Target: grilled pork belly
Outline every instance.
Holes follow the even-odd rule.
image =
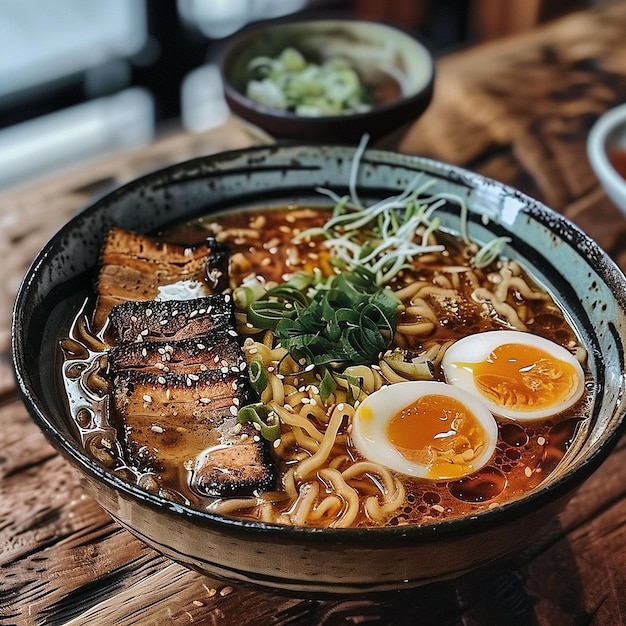
[[[208,477],[201,482],[205,495],[235,495],[269,487],[275,481],[275,473],[264,446],[253,427],[236,423],[237,409],[249,401],[249,392],[246,379],[239,374],[217,370],[209,370],[196,374],[174,374],[156,375],[135,370],[124,370],[113,378],[111,413],[113,423],[123,435],[131,464],[143,472],[153,472],[160,477],[163,485],[175,488],[182,475],[193,470],[198,460],[203,458],[202,471]],[[214,455],[213,449],[218,449],[220,454]]]
[[[109,328],[113,341],[117,343],[140,341],[172,341],[185,338],[200,337],[220,328],[224,333],[236,334],[232,328],[234,310],[230,295],[215,294],[210,296],[188,300],[138,301],[128,301],[114,306],[109,315]]]
[[[130,369],[160,375],[170,372],[181,374],[189,373],[194,374],[200,371],[215,370],[240,374],[246,370],[246,360],[238,343],[230,334],[219,331],[212,331],[203,336],[173,341],[149,341],[124,343],[109,350],[108,359],[110,373],[114,376],[124,370]]]
[[[188,247],[164,243],[115,228],[109,231],[105,242],[98,285],[98,299],[94,319],[103,325],[108,318],[107,337],[115,345],[108,351],[108,372],[112,382],[110,397],[110,418],[125,446],[128,463],[139,471],[154,474],[161,486],[175,489],[190,482],[201,495],[217,496],[246,495],[272,487],[276,480],[276,473],[266,444],[251,425],[236,423],[238,408],[249,402],[251,393],[244,354],[239,345],[234,327],[234,309],[231,296],[210,291],[224,289],[227,279],[227,252],[212,241]],[[188,300],[156,300],[160,288],[186,280],[203,281],[208,295]]]
[[[100,330],[113,306],[128,300],[153,300],[158,296],[159,288],[183,281],[193,281],[203,286],[207,294],[222,291],[227,285],[228,256],[223,246],[212,239],[190,246],[162,242],[153,238],[114,227],[108,230],[101,253],[101,266],[97,283],[98,296],[93,319],[94,327]]]

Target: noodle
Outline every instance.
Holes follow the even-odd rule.
[[[500,299],[492,292],[486,288],[478,288],[473,293],[473,297],[480,302],[489,302],[495,312],[499,315],[513,328],[523,331],[527,331],[527,326],[522,321],[513,307]]]
[[[348,485],[339,471],[335,469],[326,468],[319,471],[320,477],[328,481],[336,492],[341,498],[345,505],[341,513],[330,525],[332,527],[343,528],[351,526],[356,519],[359,512],[359,497],[355,490]]]
[[[344,417],[350,417],[354,414],[354,409],[348,405],[337,405],[333,411],[326,431],[324,435],[319,448],[314,455],[300,463],[296,469],[296,474],[299,480],[305,479],[321,467],[327,459],[335,442],[335,438],[343,421]]]

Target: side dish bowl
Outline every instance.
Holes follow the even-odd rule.
[[[25,276],[16,301],[12,328],[14,364],[18,385],[30,414],[50,441],[81,474],[85,488],[115,520],[148,545],[188,567],[234,582],[251,583],[290,593],[350,594],[407,588],[454,577],[505,558],[524,548],[557,515],[578,486],[602,463],[622,433],[625,406],[626,280],[618,268],[594,242],[567,220],[540,203],[507,186],[463,169],[423,158],[370,149],[362,157],[356,184],[363,199],[383,198],[403,191],[419,171],[434,179],[436,189],[464,197],[469,211],[469,236],[481,243],[497,235],[511,238],[504,253],[528,268],[534,279],[551,291],[587,348],[589,369],[596,382],[589,417],[583,422],[585,436],[572,445],[555,471],[539,486],[522,498],[468,517],[420,525],[372,528],[321,529],[246,521],[192,509],[147,492],[102,468],[82,450],[60,390],[59,374],[49,365],[59,361],[58,343],[94,285],[104,233],[112,225],[148,234],[205,214],[248,207],[282,206],[293,203],[321,206],[329,203],[315,189],[322,186],[347,194],[355,148],[348,146],[265,146],[210,156],[179,164],[131,182],[87,207],[62,228],[40,252]],[[443,228],[458,232],[459,216],[450,210],[441,214]]]
[[[626,103],[609,110],[600,117],[590,131],[587,144],[587,152],[590,164],[606,193],[621,211],[626,214]]]
[[[430,103],[435,72],[433,59],[426,47],[414,37],[393,27],[378,23],[345,19],[328,20],[306,20],[294,22],[273,22],[244,31],[228,42],[221,59],[221,70],[226,101],[233,112],[248,122],[259,127],[274,137],[323,142],[357,142],[365,132],[377,139],[417,119]],[[380,102],[374,102],[369,110],[347,112],[337,115],[304,115],[258,103],[246,94],[247,85],[253,74],[250,69],[250,63],[262,57],[276,58],[287,48],[293,48],[302,54],[308,62],[320,64],[333,59],[341,59],[358,74],[362,82],[370,92],[389,91],[389,83],[394,82],[398,92]]]

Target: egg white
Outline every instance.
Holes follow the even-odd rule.
[[[429,474],[429,468],[425,465],[413,462],[402,455],[387,438],[386,427],[392,417],[423,396],[435,394],[451,397],[462,403],[473,413],[483,429],[484,444],[478,455],[471,463],[471,470],[468,474],[478,470],[489,462],[495,450],[498,432],[497,423],[485,404],[462,388],[435,381],[411,381],[391,385],[384,387],[373,393],[358,406],[353,417],[351,435],[354,444],[359,452],[367,459],[407,475],[432,480],[447,480],[445,476],[437,477]],[[364,414],[373,416],[364,418]],[[455,481],[461,476],[454,476]]]
[[[585,376],[582,366],[572,353],[561,346],[547,339],[527,332],[502,330],[479,333],[465,337],[457,341],[448,348],[442,361],[442,367],[447,383],[464,389],[480,398],[494,415],[520,421],[544,419],[568,409],[579,400],[584,391]],[[494,349],[504,344],[521,344],[533,346],[543,350],[556,359],[568,363],[574,368],[577,381],[576,386],[563,401],[539,410],[516,410],[501,406],[483,395],[476,385],[472,368],[463,367],[462,363],[479,363],[485,361]]]

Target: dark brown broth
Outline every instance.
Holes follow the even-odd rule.
[[[413,523],[466,515],[520,497],[538,485],[552,472],[567,450],[575,435],[579,423],[584,415],[588,398],[583,398],[576,406],[564,415],[540,422],[522,424],[503,422],[499,425],[500,433],[496,454],[491,464],[472,476],[455,482],[436,484],[402,477],[408,496],[408,505],[391,519],[390,524]],[[327,217],[325,212],[295,210],[290,212],[275,211],[264,213],[265,226],[257,243],[250,245],[234,236],[227,236],[225,240],[234,252],[245,254],[251,261],[251,269],[269,281],[284,281],[285,270],[292,272],[320,262],[315,253],[296,264],[288,262],[295,224],[297,232],[323,224]],[[559,309],[540,301],[528,301],[528,305],[532,312],[529,332],[545,337],[563,345],[576,340],[576,336]],[[474,315],[460,318],[459,324],[437,328],[436,338],[442,341],[455,340],[463,336],[484,331],[499,326]],[[168,234],[168,238],[185,243],[196,241],[205,236],[211,222],[210,218],[191,223]],[[225,229],[248,229],[251,216],[239,212],[219,220]],[[405,275],[404,280],[430,279],[437,270],[434,265],[419,265],[412,275]],[[448,260],[450,265],[458,264],[459,258],[453,254]],[[454,238],[446,238],[449,247],[456,245]],[[236,282],[244,277],[245,271],[240,276],[234,275]],[[442,373],[437,372],[439,379],[443,379]]]
[[[468,515],[520,497],[541,483],[556,467],[569,447],[585,414],[590,398],[587,394],[575,407],[564,414],[542,422],[530,423],[500,422],[497,452],[490,464],[472,476],[448,483],[434,483],[401,476],[407,492],[406,504],[387,522],[392,525],[422,523]],[[233,212],[219,217],[219,228],[214,228],[217,218],[210,217],[186,224],[161,235],[168,241],[191,244],[200,241],[215,230],[218,238],[227,243],[232,252],[231,285],[236,286],[251,272],[264,277],[268,281],[281,282],[293,271],[312,268],[328,261],[317,245],[311,245],[305,254],[296,255],[292,237],[301,230],[320,225],[328,218],[325,211],[292,208],[255,213]],[[112,433],[102,409],[102,403],[99,399],[89,408],[84,407],[76,413],[79,429],[91,454],[129,479],[140,482],[148,489],[157,489],[148,476],[141,478],[122,462],[123,456],[116,441],[111,445]],[[564,344],[577,338],[558,308],[551,303],[537,301],[527,303],[532,312],[529,331]],[[490,322],[469,313],[466,317],[461,312],[457,322],[438,327],[435,334],[439,341],[455,340],[462,336],[497,327],[497,320]],[[180,476],[171,478],[162,494],[200,508],[206,507],[213,500],[199,496],[189,486],[189,473],[181,470]],[[438,265],[418,262],[414,271],[399,278],[397,282],[431,278],[438,270]],[[66,365],[66,380],[77,373],[77,365],[68,361]],[[459,254],[452,254],[442,262],[457,266],[460,261]],[[357,523],[369,524],[364,515]],[[351,449],[348,453],[355,459],[358,453]]]

